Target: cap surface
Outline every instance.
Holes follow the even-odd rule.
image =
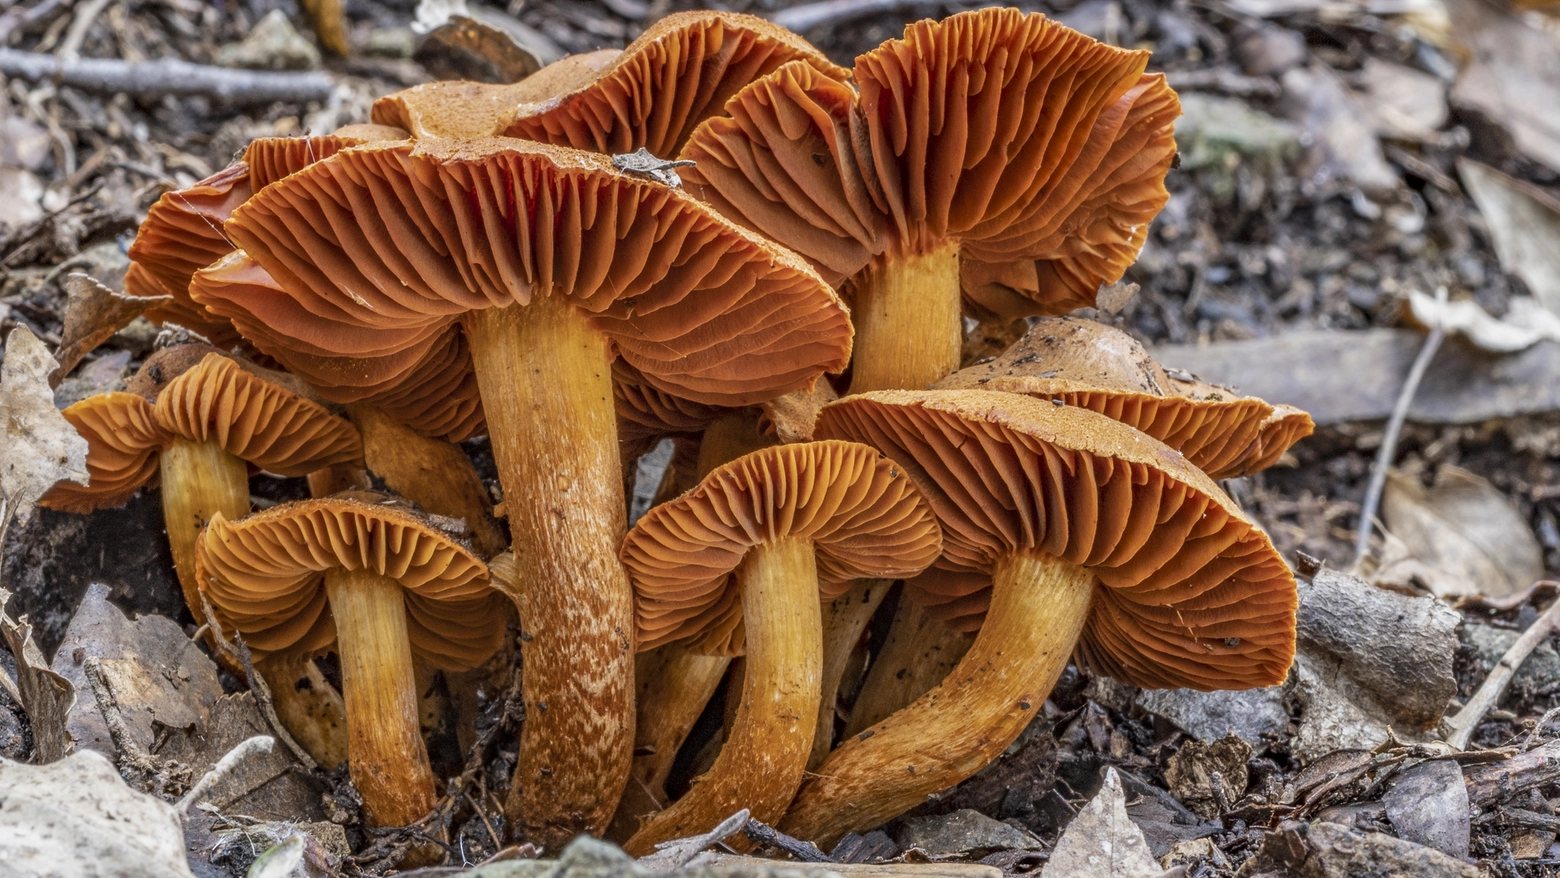
[[[67,512],[82,513],[123,505],[139,488],[148,483],[157,472],[160,454],[173,440],[174,436],[158,424],[152,403],[132,393],[114,392],[86,398],[64,409],[62,414],[88,443],[87,466],[90,480],[86,486],[66,481],[59,482],[40,498],[40,505]]]
[[[621,554],[634,587],[640,651],[703,633],[693,648],[728,653],[741,650],[740,601],[734,572],[752,547],[784,538],[808,538],[815,547],[820,594],[827,600],[842,594],[856,577],[907,577],[921,571],[942,552],[941,534],[936,520],[903,470],[869,447],[857,443],[832,441],[778,446],[755,452],[712,471],[695,489],[648,512],[627,535]]]
[[[196,545],[197,574],[202,588],[225,624],[237,629],[258,655],[286,649],[320,650],[334,640],[334,627],[324,589],[324,573],[330,569],[367,570],[393,579],[405,589],[408,633],[413,650],[439,669],[462,670],[478,665],[499,648],[506,622],[501,596],[490,587],[487,567],[467,548],[404,508],[335,497],[286,504],[232,523],[217,514]]]
[[[236,362],[218,354],[207,354],[200,363],[169,383],[156,398],[155,410],[158,423],[171,434],[196,442],[215,442],[230,454],[267,471],[286,476],[301,476],[327,466],[363,460],[362,442],[355,427],[318,404],[243,370]]]
[[[714,11],[671,13],[655,23],[613,60],[568,91],[537,98],[517,106],[509,123],[500,134],[606,153],[628,153],[643,147],[660,158],[675,155],[697,123],[719,112],[738,89],[790,61],[800,60],[841,80],[848,74],[800,37],[756,16]]]
[[[727,104],[728,119],[712,119],[696,130],[682,156],[700,163],[684,174],[691,191],[809,258],[828,276],[853,274],[876,255],[929,252],[953,240],[968,264],[1024,262],[1039,276],[1035,288],[1018,290],[1023,302],[976,296],[977,305],[1011,315],[1062,312],[1092,301],[1099,284],[1117,280],[1143,244],[1148,222],[1168,198],[1162,179],[1175,153],[1172,124],[1180,106],[1161,75],[1144,75],[1147,52],[1118,50],[1034,14],[991,8],[910,24],[903,36],[857,58],[853,78],[858,95],[789,67],[751,85]],[[987,292],[980,284],[965,284],[972,295]]]
[[[1309,415],[1292,407],[1271,405],[1255,397],[1242,397],[1228,389],[1177,378],[1167,373],[1135,339],[1118,329],[1084,319],[1048,318],[1036,322],[1017,343],[993,360],[957,371],[935,385],[937,389],[960,390],[973,389],[1018,393],[1090,409],[1138,429],[1183,453],[1191,463],[1216,479],[1238,477],[1270,466],[1294,443],[1314,431]]]
[[[249,312],[243,325],[260,347],[311,381],[321,377],[302,353],[384,357],[416,349],[421,354],[467,310],[528,304],[535,294],[568,296],[620,355],[654,387],[699,403],[742,406],[812,384],[823,372],[842,370],[849,359],[851,330],[846,309],[829,287],[798,257],[734,226],[686,194],[619,171],[604,156],[506,138],[475,141],[432,141],[348,149],[268,188],[235,212],[227,231],[275,280],[282,294],[262,300],[228,298],[225,313]]]
[[[817,435],[868,443],[904,467],[919,485],[943,527],[945,550],[938,569],[990,575],[998,559],[1023,551],[1052,555],[1091,569],[1098,581],[1095,599],[1077,652],[1092,669],[1137,686],[1204,689],[1267,686],[1283,682],[1293,657],[1296,587],[1293,577],[1265,535],[1205,475],[1164,444],[1098,413],[1012,394],[983,391],[867,392],[824,407]],[[918,595],[956,604],[949,617],[970,617],[979,582],[966,577],[931,576],[917,580]],[[946,596],[928,594],[941,583],[951,586]]]

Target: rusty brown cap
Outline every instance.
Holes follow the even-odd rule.
[[[1311,433],[1315,428],[1308,414],[1288,406],[1275,406],[1255,397],[1242,397],[1230,389],[1203,384],[1167,373],[1135,339],[1118,329],[1088,320],[1072,318],[1044,318],[1035,323],[1018,342],[994,360],[957,371],[935,385],[939,389],[975,389],[1019,393],[1043,399],[1055,399],[1098,412],[1142,431],[1186,455],[1189,461],[1215,479],[1238,477],[1270,466],[1293,444]]]
[[[1147,52],[1116,49],[1032,13],[988,8],[908,25],[905,35],[857,58],[853,78],[858,94],[789,66],[753,83],[727,103],[727,119],[712,119],[695,131],[682,155],[699,163],[683,174],[692,192],[810,259],[831,280],[854,274],[876,256],[928,252],[955,241],[965,264],[1024,262],[1038,279],[1021,300],[1003,301],[977,282],[964,284],[979,307],[1009,315],[1063,312],[1093,301],[1098,285],[1118,279],[1142,245],[1149,221],[1169,198],[1162,182],[1175,153],[1172,124],[1180,106],[1161,76],[1144,74]]]
[[[218,354],[208,354],[200,363],[166,385],[157,398],[155,410],[158,423],[171,434],[194,442],[214,442],[231,454],[264,470],[286,476],[300,476],[336,464],[363,460],[362,441],[355,427],[318,404],[248,372],[232,360]]]
[[[825,600],[839,596],[857,577],[911,577],[935,560],[943,547],[939,527],[915,487],[898,466],[863,444],[831,441],[784,445],[757,451],[714,470],[693,490],[648,512],[627,536],[621,554],[634,587],[640,650],[702,634],[695,648],[726,654],[741,649],[740,606],[734,571],[752,547],[786,537],[812,540],[816,555],[820,593]]]
[[[653,181],[617,171],[606,156],[505,138],[478,141],[434,141],[350,148],[264,190],[235,213],[227,227],[233,238],[274,278],[285,295],[257,302],[230,300],[231,307],[248,311],[256,345],[275,352],[305,342],[315,354],[328,345],[349,356],[370,350],[379,356],[429,343],[469,310],[527,304],[535,294],[568,296],[610,341],[616,353],[658,389],[701,403],[740,407],[811,385],[825,372],[842,370],[849,359],[851,329],[846,308],[801,258],[733,225],[691,197]],[[307,379],[317,380],[305,362],[274,353]]]
[[[1100,584],[1077,652],[1090,668],[1136,686],[1205,689],[1267,686],[1282,683],[1294,656],[1296,581],[1264,533],[1203,473],[1163,443],[1098,413],[1005,392],[936,390],[913,392],[875,392],[845,398],[823,408],[818,435],[867,443],[904,467],[922,490],[944,529],[944,554],[938,568],[990,575],[998,559],[1023,551],[1040,552],[1089,568]],[[960,583],[957,598],[971,597],[968,578],[949,578]],[[940,576],[920,580],[922,588],[935,588]],[[970,616],[967,605],[950,617]]]
[[[507,623],[502,597],[490,587],[487,568],[471,550],[404,507],[336,497],[286,504],[232,523],[217,513],[196,544],[197,577],[220,622],[237,630],[259,657],[288,648],[314,652],[326,648],[336,637],[323,585],[323,574],[332,568],[365,569],[394,580],[405,589],[409,638],[414,652],[443,670],[465,670],[479,665],[498,649]]]
[[[132,393],[114,392],[86,398],[64,409],[62,414],[88,443],[86,463],[90,479],[86,486],[67,481],[60,481],[40,498],[39,505],[68,512],[83,513],[123,505],[141,487],[150,482],[157,472],[161,453],[175,438],[157,422],[152,403]]]

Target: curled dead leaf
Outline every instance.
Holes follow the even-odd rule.
[[[50,387],[57,387],[85,356],[150,308],[173,301],[171,296],[137,297],[117,292],[86,274],[72,273],[64,278],[63,285],[68,295],[61,343],[56,353],[59,365],[50,376]]]

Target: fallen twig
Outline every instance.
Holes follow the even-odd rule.
[[[173,58],[136,63],[115,59],[88,59],[63,60],[50,55],[0,48],[0,74],[36,81],[49,80],[87,91],[154,97],[166,95],[204,95],[229,103],[266,103],[276,101],[301,102],[326,100],[335,87],[335,80],[325,72],[274,72],[233,69],[196,64]]]
[[[1560,600],[1556,600],[1508,649],[1464,707],[1444,723],[1446,731],[1445,742],[1460,751],[1466,748],[1475,728],[1504,694],[1517,670],[1538,645],[1553,633],[1560,618]]]
[[[147,779],[156,778],[164,768],[145,751],[129,732],[109,682],[102,674],[101,659],[95,656],[86,659],[83,664],[83,671],[114,746],[120,755],[121,771],[132,771]]]
[[[833,858],[827,855],[811,841],[803,841],[782,833],[762,822],[749,818],[742,828],[743,835],[753,842],[773,847],[799,860],[817,863],[834,863]]]
[[[1200,70],[1174,71],[1167,74],[1167,83],[1177,91],[1214,91],[1238,97],[1253,97],[1278,98],[1283,90],[1272,77],[1258,77],[1246,76],[1227,68],[1220,67]]]
[[[1356,535],[1355,555],[1352,566],[1357,569],[1369,550],[1369,543],[1388,470],[1391,466],[1400,434],[1414,396],[1426,370],[1445,336],[1445,327],[1439,322],[1431,329],[1409,372],[1390,417],[1377,455],[1372,467],[1371,477],[1362,503]],[[1438,304],[1444,305],[1447,297],[1446,287],[1440,287],[1436,294]]]
[[[211,634],[211,639],[218,649],[242,667],[256,705],[277,739],[283,743],[301,766],[310,771],[318,769],[318,764],[297,742],[281,722],[275,710],[268,684],[255,668],[251,652],[240,635],[235,632],[233,641],[229,642],[223,634],[222,627],[208,598],[202,592],[201,597],[202,606]]]
[[[190,807],[216,783],[228,775],[253,754],[270,752],[276,744],[276,738],[262,735],[248,738],[241,742],[230,750],[185,793],[175,805],[177,813],[182,817]]]
[[[775,24],[797,32],[801,32],[825,25],[836,24],[887,12],[895,12],[941,5],[940,0],[823,0],[818,2],[796,6],[776,12],[770,18]]]
[[[79,59],[79,51],[86,38],[88,31],[97,18],[110,4],[113,0],[90,0],[76,9],[64,39],[54,54],[63,62],[71,62]]]

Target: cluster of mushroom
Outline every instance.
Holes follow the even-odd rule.
[[[820,844],[876,825],[969,776],[1002,752],[1037,712],[1068,660],[1137,685],[1236,688],[1279,683],[1293,656],[1294,580],[1266,537],[1212,481],[1269,466],[1311,428],[1305,414],[1172,377],[1122,332],[1064,315],[1122,276],[1164,201],[1178,101],[1141,51],[1118,50],[1016,9],[986,9],[918,24],[842,69],[796,36],[750,16],[709,12],[668,15],[629,47],[567,58],[514,85],[435,82],[379,100],[373,123],[321,137],[256,141],[238,164],[157,204],[132,248],[131,292],[172,297],[154,317],[199,332],[211,343],[170,347],[150,359],[128,392],[89,399],[65,412],[91,442],[90,487],[58,486],[48,502],[78,511],[120,503],[160,472],[170,543],[187,600],[219,649],[241,639],[273,681],[285,722],[323,763],[347,762],[372,822],[412,823],[433,807],[438,788],[418,728],[420,684],[432,671],[509,670],[503,603],[515,607],[525,716],[506,814],[516,836],[554,848],[576,833],[619,833],[633,853],[710,827],[739,808]],[[664,802],[671,761],[736,655],[745,657],[720,755],[684,797]],[[874,655],[849,736],[836,748],[836,693],[884,591],[904,581],[895,635],[906,664]],[[657,505],[628,532],[624,484],[636,456],[665,436],[679,444]],[[1004,355],[959,371],[967,321],[1009,325],[1023,317],[1031,327]],[[314,498],[250,514],[248,467],[308,478]],[[929,648],[949,656],[947,677],[869,700],[874,677],[898,676]],[[460,442],[484,434],[493,448],[508,535]],[[311,660],[329,650],[341,656],[339,698]]]

